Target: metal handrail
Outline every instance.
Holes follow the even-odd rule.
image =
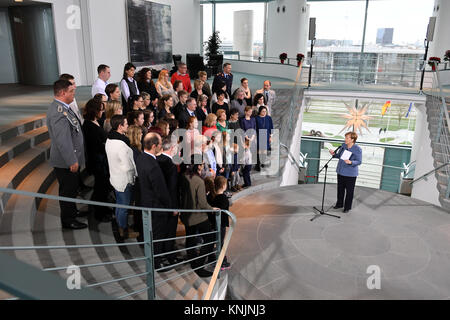
[[[381,147],[383,148],[389,146],[387,147],[398,149],[408,150],[412,149],[412,146],[404,145],[393,145],[388,143],[384,143],[364,142],[359,142],[358,140],[358,145],[367,146],[377,147]],[[316,141],[329,142],[333,142],[344,143],[344,140],[340,139],[336,139],[323,137],[307,136],[302,136],[301,140],[302,139]]]
[[[155,297],[154,272],[159,270],[153,270],[153,260],[155,256],[161,256],[165,254],[154,255],[151,247],[153,243],[151,224],[151,211],[164,212],[197,213],[207,213],[212,212],[216,214],[217,230],[207,234],[217,234],[218,240],[207,244],[213,244],[217,243],[221,249],[213,275],[209,284],[205,300],[209,300],[216,283],[221,266],[233,232],[236,224],[236,216],[228,210],[217,210],[183,209],[150,208],[93,201],[63,197],[31,192],[4,188],[0,188],[0,193],[6,193],[44,199],[69,202],[96,206],[139,210],[143,211],[144,230],[150,230],[144,233],[145,241],[137,243],[117,244],[74,245],[66,246],[42,246],[0,247],[0,251],[14,250],[41,250],[82,249],[104,247],[114,247],[140,245],[145,245],[145,258],[140,258],[121,261],[107,262],[80,266],[83,267],[94,267],[128,262],[145,260],[147,264],[147,273],[136,275],[132,275],[122,278],[89,285],[90,287],[103,285],[128,279],[134,277],[147,275],[147,288],[122,296],[117,299],[120,299],[134,295],[148,290],[148,299]],[[225,237],[223,245],[220,247],[220,216],[222,213],[227,214],[231,219],[231,223]],[[41,271],[53,271],[62,270],[61,268],[49,268]],[[159,239],[154,242],[170,241],[166,239]],[[209,263],[198,268],[202,268],[213,263]],[[171,238],[171,239],[188,238],[186,237]],[[214,251],[207,255],[218,253]],[[181,250],[182,252],[191,248]],[[170,280],[165,280],[161,282],[166,282]],[[198,256],[196,259],[202,258]]]
[[[401,170],[405,170],[405,168],[397,167],[388,165],[372,163],[368,163],[364,162],[363,165],[367,165],[378,166],[385,168],[389,168]],[[306,158],[306,160],[314,160],[327,161],[330,159],[322,158]]]
[[[439,148],[439,152],[443,158],[440,162],[444,162],[442,166],[446,167],[447,179],[447,185],[445,193],[443,197],[446,198],[450,198],[450,167],[445,164],[446,162],[450,162],[450,118],[440,77],[440,70],[438,70],[438,65],[435,60],[433,71],[433,83],[431,93],[428,93],[427,104],[427,108],[430,112],[437,113],[438,119],[435,137],[433,143],[434,141],[435,146]]]
[[[442,110],[444,111],[445,117],[447,123],[447,127],[450,134],[450,118],[445,99],[443,92],[442,84],[440,80],[440,71],[436,71],[436,76],[439,89],[440,97],[440,99],[442,103]]]
[[[7,300],[18,300],[18,298],[33,300],[42,299],[55,299],[60,300],[64,299],[71,300],[101,300],[110,299],[110,297],[101,293],[88,288],[83,288],[80,290],[68,290],[66,281],[54,274],[43,272],[35,267],[24,262],[18,260],[10,256],[0,253],[0,289],[15,297]],[[9,276],[13,274],[20,274],[20,282],[14,277]],[[53,289],[47,292],[42,292],[40,289],[44,287]]]
[[[280,143],[280,146],[285,147],[283,148],[287,149],[288,157],[290,159],[291,163],[295,164],[299,171],[303,168],[304,168],[304,167],[300,165],[301,164],[297,162],[291,152],[289,148],[289,147],[282,143]]]
[[[436,172],[449,165],[450,165],[450,162],[449,162],[442,165],[437,168],[434,169],[423,175],[417,179],[416,179],[409,183],[411,184],[411,185],[419,181],[424,179],[430,175]]]

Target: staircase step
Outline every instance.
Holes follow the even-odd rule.
[[[25,152],[31,148],[49,139],[49,135],[48,130],[46,126],[43,126],[36,129],[27,132],[19,136],[13,138],[9,140],[5,143],[0,146],[0,168],[19,155]]]
[[[111,224],[99,223],[101,224],[96,223],[95,219],[90,219],[89,223],[91,238],[95,243],[117,243],[113,233]],[[105,266],[108,270],[113,278],[119,278],[135,274],[145,273],[145,261],[141,262],[134,262],[135,266],[140,264],[141,268],[137,270],[130,265],[131,263],[124,263]],[[120,247],[110,247],[106,248],[98,248],[96,249],[103,262],[110,262],[130,259],[130,257],[125,257],[119,248]],[[127,293],[130,293],[146,286],[145,280],[139,277],[119,282],[118,284],[122,286]],[[131,297],[134,299],[142,299],[138,295]],[[144,256],[142,253],[141,255],[132,258],[140,258]],[[146,300],[146,292],[144,292],[145,298]]]
[[[441,170],[436,172],[436,175],[438,182],[447,185],[449,182],[449,177],[446,170],[444,168]]]
[[[50,140],[47,140],[30,149],[25,153],[23,153],[2,167],[2,174],[0,177],[0,186],[6,188],[16,189],[20,184],[36,167],[45,162],[48,157],[50,149]],[[6,193],[1,195],[0,206],[0,213],[2,213],[4,208],[6,208],[7,203],[11,195]]]
[[[59,202],[54,200],[42,200],[42,207],[46,210],[40,211],[35,225],[41,225],[44,220],[44,232],[40,234],[35,231],[34,238],[36,244],[38,242],[43,245],[88,245],[92,243],[88,229],[78,230],[67,230],[61,228]],[[59,267],[65,267],[73,265],[78,265],[99,263],[103,262],[98,255],[95,248],[87,248],[89,249],[47,250],[40,252],[42,260],[44,258],[43,264],[46,268]],[[81,268],[82,285],[112,280],[111,276],[105,266],[86,268]],[[93,288],[111,296],[120,296],[126,294],[122,287],[116,283],[105,285]],[[56,181],[48,191],[48,194],[58,195],[58,184]],[[65,279],[69,276],[64,270],[57,273]]]
[[[35,227],[33,235],[34,246],[55,246],[64,244],[63,231],[62,232],[59,211],[59,205],[54,201],[43,199],[35,220]],[[37,253],[41,262],[42,268],[51,268],[71,265],[71,257],[68,250],[38,250]],[[48,189],[47,194],[54,195],[58,195],[58,183],[55,181]],[[67,274],[62,271],[57,274],[63,278],[67,278]],[[86,284],[87,282],[81,273],[81,283]]]
[[[12,195],[9,200],[4,214],[0,228],[3,245],[18,246],[33,246],[34,243],[32,231],[34,226],[34,219],[42,199],[35,198],[16,195]],[[44,162],[31,172],[17,188],[19,190],[40,193],[46,193],[52,183],[56,178],[53,172],[53,168],[49,167],[48,163]],[[25,251],[16,251],[15,255],[17,259],[29,263],[38,267],[42,267],[38,255],[33,252]]]
[[[438,189],[441,197],[445,198],[446,193],[447,189],[447,181],[446,183],[438,182]]]
[[[445,163],[449,161],[450,161],[450,157],[438,152],[436,153],[434,153],[433,156],[435,160],[440,162]]]
[[[446,198],[440,197],[440,199],[439,199],[441,203],[443,208],[447,210],[447,212],[450,212],[450,199]]]
[[[17,121],[5,126],[0,127],[0,145],[4,145],[7,141],[24,133],[46,125],[46,114],[41,114],[22,120]]]

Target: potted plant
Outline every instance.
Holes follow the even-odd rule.
[[[302,62],[304,58],[304,55],[302,53],[298,53],[296,57],[297,59],[297,64],[299,68],[300,66],[300,65]]]
[[[432,67],[432,71],[436,71],[436,65],[440,63],[441,61],[442,60],[438,57],[430,57],[428,61],[428,64]]]
[[[447,69],[447,64],[450,60],[450,50],[447,50],[444,55],[444,61],[446,61],[445,66],[444,68]]]
[[[284,62],[287,58],[288,57],[287,53],[281,53],[279,56],[281,63],[284,64]]]
[[[216,61],[218,58],[220,45],[222,42],[219,36],[219,31],[215,31],[217,32],[213,32],[211,36],[209,37],[208,41],[204,42],[205,48],[205,56],[207,57],[208,65],[211,68],[208,68],[208,72],[212,72],[214,75],[217,71],[221,67],[216,65]]]

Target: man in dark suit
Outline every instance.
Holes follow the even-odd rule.
[[[188,92],[184,90],[180,90],[182,91],[179,91],[177,95],[178,95],[179,102],[176,104],[173,110],[173,114],[174,114],[177,120],[180,114],[186,107],[186,102],[189,96]]]
[[[156,159],[156,154],[161,152],[162,143],[160,135],[152,132],[147,134],[144,139],[143,145],[144,149],[144,153],[140,154],[136,160],[136,166],[139,178],[141,197],[141,206],[148,208],[170,208],[171,201],[163,173]],[[167,225],[169,217],[174,213],[164,212],[152,211],[152,220],[153,240],[163,239],[167,234]],[[164,253],[164,242],[158,242],[154,244],[154,253],[155,255]],[[159,269],[167,267],[169,263],[165,263],[164,258],[155,258],[155,269]],[[168,271],[168,268],[161,271]]]
[[[171,201],[170,208],[176,209],[179,208],[178,199],[178,171],[176,166],[173,162],[173,157],[176,153],[176,141],[172,141],[170,136],[163,139],[162,145],[163,153],[157,157],[157,160],[163,173],[169,193]],[[179,213],[175,212],[168,217],[167,226],[167,232],[165,238],[175,238],[178,224]],[[175,250],[175,240],[164,242],[164,252],[170,252]],[[176,264],[182,261],[176,258],[176,254],[173,254],[166,257],[170,264]]]
[[[220,82],[224,82],[227,86],[227,90],[226,90],[230,98],[231,97],[233,80],[233,75],[231,72],[232,67],[230,63],[225,63],[223,66],[223,72],[217,74],[214,79],[213,81],[213,85],[212,87],[217,89],[219,85]]]
[[[47,124],[51,143],[49,163],[54,169],[59,185],[59,196],[71,198],[76,198],[78,193],[79,180],[79,169],[85,165],[84,143],[80,120],[70,107],[74,100],[75,92],[75,87],[69,80],[59,80],[54,83],[54,100],[47,112]],[[82,229],[87,228],[87,225],[76,220],[77,214],[76,204],[71,202],[60,201],[60,215],[63,228],[72,229]]]
[[[188,98],[186,102],[186,108],[185,108],[180,112],[178,117],[177,119],[179,122],[179,128],[182,129],[186,129],[186,127],[189,121],[189,118],[192,116],[196,117],[197,116],[196,112],[197,106],[196,100],[193,98]]]

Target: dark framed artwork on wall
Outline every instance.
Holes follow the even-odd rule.
[[[165,5],[143,0],[127,0],[128,35],[129,45],[129,53],[131,61],[137,66],[152,65],[171,63],[172,59],[172,39],[171,16],[171,6]]]

